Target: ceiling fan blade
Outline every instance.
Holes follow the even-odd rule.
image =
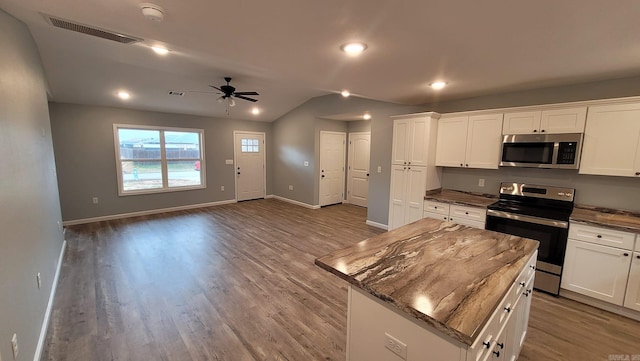
[[[249,91],[251,92],[236,92],[233,94],[238,95],[258,95],[260,94],[254,91]]]
[[[222,92],[223,91],[219,88],[215,86],[211,85],[208,85],[211,87],[217,90]]]
[[[259,100],[250,98],[240,95],[237,95],[237,92],[234,96],[237,98],[242,99],[253,102],[257,102]]]

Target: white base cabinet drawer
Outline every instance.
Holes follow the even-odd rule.
[[[429,200],[425,200],[423,218],[431,218],[440,220],[449,221],[468,226],[481,229],[485,228],[486,209],[481,207],[464,206]]]
[[[629,250],[633,250],[634,246],[635,234],[633,233],[608,229],[604,228],[580,224],[573,223],[570,225],[568,238],[587,242]]]

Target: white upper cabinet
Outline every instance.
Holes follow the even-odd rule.
[[[428,116],[418,116],[414,118],[395,119],[393,129],[392,164],[403,165],[427,166],[429,162],[429,144],[430,132],[436,130],[431,125],[432,118]]]
[[[516,112],[512,113],[505,113],[502,132],[504,134],[526,134],[549,133],[553,134],[570,133],[582,133],[585,128],[585,124],[587,109],[586,107],[575,107],[573,108],[567,108],[537,111]]]
[[[502,114],[483,114],[485,115],[458,116],[439,119],[436,153],[436,166],[498,169],[500,153],[502,121]]]
[[[607,105],[589,107],[579,172],[581,174],[589,174],[619,176],[640,177],[640,103],[629,104]]]

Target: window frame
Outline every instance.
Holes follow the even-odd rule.
[[[206,189],[205,151],[204,136],[204,129],[171,127],[128,124],[113,124],[116,171],[118,186],[118,196],[126,196],[146,194],[152,194],[185,191],[199,189]],[[160,159],[141,159],[141,161],[159,161],[161,167],[162,187],[160,188],[133,190],[125,191],[123,182],[122,165],[123,161],[120,156],[120,148],[119,129],[146,130],[158,131],[160,134],[159,138],[160,148]],[[200,155],[200,159],[194,159],[194,162],[200,160],[200,185],[180,186],[169,187],[168,170],[168,163],[177,159],[167,159],[164,135],[166,131],[197,133],[199,134]]]

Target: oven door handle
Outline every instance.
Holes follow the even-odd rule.
[[[487,210],[487,216],[491,216],[508,219],[538,224],[548,226],[559,228],[568,229],[568,222],[562,221],[553,220],[531,216],[510,213],[501,211],[493,210]]]

